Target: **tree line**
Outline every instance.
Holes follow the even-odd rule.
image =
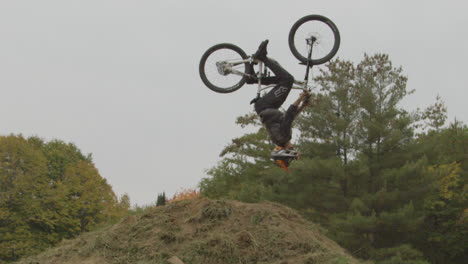
[[[367,55],[358,63],[337,59],[327,64],[315,79],[320,91],[312,96],[312,106],[296,120],[296,145],[301,154],[300,160],[293,162],[290,173],[286,173],[274,166],[268,156],[273,146],[256,115],[252,113],[239,117],[236,123],[243,127],[251,126],[257,129],[232,140],[221,152],[221,161],[207,172],[209,176],[201,181],[200,188],[203,195],[213,198],[227,198],[250,202],[265,200],[277,201],[297,209],[308,218],[323,225],[329,235],[354,255],[362,259],[370,259],[383,264],[465,263],[468,250],[468,196],[467,192],[468,166],[468,129],[466,125],[456,120],[446,125],[447,108],[439,96],[433,104],[422,110],[407,111],[400,106],[402,101],[414,91],[407,88],[407,79],[401,67],[394,67],[387,54]]]
[[[119,218],[126,213],[130,205],[129,197],[125,195],[118,199],[110,186],[105,179],[101,177],[92,160],[91,155],[85,155],[73,144],[57,140],[47,142],[37,137],[24,138],[20,135],[0,136],[0,263],[15,261],[23,256],[34,254],[54,245],[63,239],[68,239],[90,230],[102,224]]]

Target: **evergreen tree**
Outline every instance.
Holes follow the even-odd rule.
[[[350,180],[347,166],[351,160],[356,154],[356,147],[354,144],[359,110],[358,97],[358,91],[355,84],[355,66],[350,62],[337,59],[331,62],[326,65],[326,70],[321,69],[321,73],[315,80],[321,89],[322,93],[315,95],[313,99],[314,103],[298,120],[298,126],[301,133],[299,144],[301,151],[305,156],[329,158],[339,157],[342,161],[344,172],[339,180],[341,189],[344,196],[348,196],[348,189]]]
[[[355,77],[355,72],[354,65],[350,62],[337,59],[331,62],[326,65],[326,70],[321,69],[321,73],[315,80],[321,89],[322,93],[315,95],[312,99],[315,103],[299,118],[298,127],[301,132],[300,145],[309,142],[314,141],[324,145],[329,145],[333,152],[329,152],[330,156],[324,156],[328,152],[321,153],[316,153],[325,158],[337,156],[342,160],[343,164],[347,165],[354,153],[353,138],[351,137],[355,134],[358,111],[358,95],[354,81]],[[310,151],[305,148],[305,155]]]
[[[400,108],[399,102],[412,92],[406,89],[407,79],[402,69],[393,67],[387,54],[366,55],[355,67],[351,62],[337,60],[330,62],[315,80],[323,92],[312,96],[313,105],[297,121],[301,159],[292,164],[289,174],[271,165],[268,157],[272,146],[254,113],[237,119],[240,126],[253,125],[257,130],[235,139],[223,150],[221,162],[207,173],[212,177],[203,179],[200,185],[202,193],[208,197],[237,199],[254,202],[266,199],[280,202],[298,209],[309,218],[324,225],[332,237],[358,257],[375,260],[379,263],[403,263],[422,264],[463,263],[467,250],[467,197],[466,193],[468,162],[468,128],[457,121],[445,128],[446,108],[439,98],[419,116]],[[429,129],[428,133],[414,134],[421,117]]]
[[[436,131],[440,131],[440,130],[445,123],[445,122],[447,118],[447,109],[444,102],[442,100],[439,94],[436,98],[436,102],[432,105],[426,108],[422,115],[422,119],[426,121],[426,126]]]
[[[384,168],[398,167],[404,164],[406,160],[404,147],[413,138],[413,127],[411,126],[414,121],[413,117],[404,110],[399,108],[398,104],[404,97],[410,93],[406,88],[407,77],[403,76],[401,68],[394,68],[388,56],[384,54],[377,54],[372,56],[366,55],[362,61],[357,65],[356,72],[356,85],[359,92],[359,97],[360,115],[356,137],[358,141],[359,153],[363,155],[367,161],[369,170],[369,174],[367,186],[368,192],[373,193],[377,191],[381,188],[379,181],[379,174]]]
[[[274,146],[267,136],[266,130],[261,124],[258,117],[254,112],[240,117],[235,122],[243,128],[250,126],[256,128],[255,132],[248,133],[238,138],[233,139],[232,142],[223,149],[220,155],[223,159],[218,165],[208,171],[209,178],[204,178],[200,184],[200,190],[203,195],[207,197],[214,198],[227,197],[225,198],[236,199],[247,202],[253,202],[265,199],[270,191],[271,187],[276,181],[268,172],[274,166],[270,159],[270,153]]]
[[[166,196],[164,191],[162,194],[158,194],[156,205],[157,206],[162,206],[166,204]]]

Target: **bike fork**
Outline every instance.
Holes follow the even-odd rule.
[[[317,40],[313,35],[311,38],[305,40],[310,47],[308,55],[307,66],[306,64],[307,69],[306,70],[306,74],[304,79],[305,83],[305,88],[308,84],[310,69],[314,66],[311,64],[312,52],[314,42]]]

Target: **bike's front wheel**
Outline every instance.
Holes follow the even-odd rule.
[[[210,48],[205,52],[201,58],[199,66],[199,74],[204,84],[210,89],[219,93],[230,93],[236,91],[244,85],[247,79],[247,70],[249,66],[248,57],[242,49],[235,45],[228,43],[221,43]]]
[[[323,16],[317,15],[309,15],[300,19],[294,24],[290,30],[288,41],[290,49],[294,56],[300,61],[305,64],[307,64],[309,51],[311,47],[310,42],[313,38],[312,52],[312,56],[309,62],[312,65],[317,65],[322,64],[330,60],[338,51],[340,44],[340,35],[337,27],[331,20]]]

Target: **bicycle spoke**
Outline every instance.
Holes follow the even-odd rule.
[[[234,86],[239,83],[243,76],[229,72],[234,69],[240,72],[245,72],[245,62],[234,66],[229,66],[225,67],[226,71],[223,74],[218,71],[217,63],[238,62],[244,60],[239,54],[231,50],[227,49],[221,49],[212,53],[207,60],[205,66],[205,72],[208,79],[215,85],[219,87],[224,89],[228,89]]]
[[[305,40],[313,36],[316,40],[313,46],[312,59],[320,59],[324,57],[332,50],[334,43],[334,36],[333,32],[330,27],[326,24],[320,21],[308,21],[303,24],[297,31],[295,35],[294,40],[296,46],[299,52],[306,58],[308,53],[309,48]]]

